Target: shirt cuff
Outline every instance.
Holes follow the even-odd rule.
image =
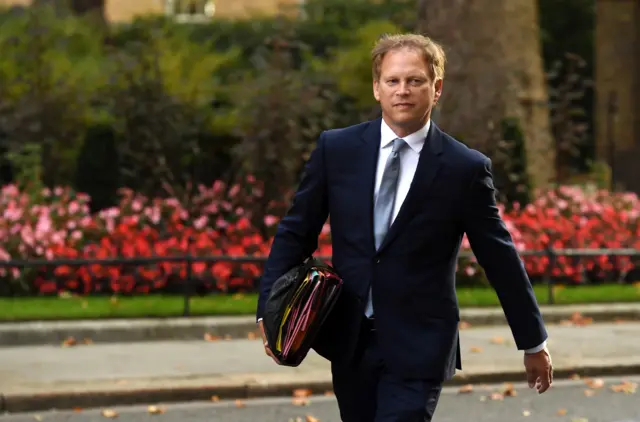
[[[259,322],[263,320],[263,318],[260,318],[256,321]]]
[[[536,353],[546,348],[547,344],[547,343],[545,340],[543,343],[536,347],[528,349],[525,350],[525,353],[530,354]]]

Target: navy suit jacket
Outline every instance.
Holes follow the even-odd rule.
[[[490,159],[441,131],[432,121],[410,189],[380,248],[375,250],[373,228],[373,204],[375,175],[380,144],[380,118],[357,125],[323,132],[305,167],[305,172],[290,208],[279,224],[261,282],[257,318],[262,318],[265,301],[275,280],[292,267],[299,264],[316,250],[319,234],[328,217],[331,225],[333,265],[344,281],[344,291],[314,345],[316,352],[334,362],[348,363],[353,357],[370,285],[375,316],[378,341],[387,369],[401,376],[445,380],[451,378],[461,366],[458,326],[459,311],[455,289],[456,264],[463,234],[467,234],[473,251],[498,296],[518,348],[523,350],[537,346],[547,339],[547,334],[529,279],[511,237],[498,213]]]

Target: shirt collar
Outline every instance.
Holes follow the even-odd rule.
[[[430,126],[430,120],[428,120],[426,124],[419,130],[407,136],[402,138],[415,152],[420,153],[424,145]],[[384,119],[381,119],[381,147],[384,148],[392,144],[395,139],[399,138],[387,124]]]

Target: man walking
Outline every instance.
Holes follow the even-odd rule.
[[[407,34],[382,37],[372,51],[373,92],[382,109],[382,118],[322,133],[305,169],[305,173],[287,215],[280,222],[262,278],[257,313],[267,353],[273,357],[266,343],[262,321],[265,301],[276,279],[311,255],[317,249],[317,238],[326,220],[330,217],[333,251],[332,264],[344,280],[344,291],[314,345],[314,349],[331,362],[333,385],[343,422],[431,422],[444,380],[450,379],[461,366],[458,326],[459,312],[455,290],[457,256],[464,233],[497,294],[519,350],[524,350],[524,365],[528,384],[542,394],[552,383],[551,359],[546,347],[547,333],[529,279],[496,206],[490,159],[441,131],[429,117],[442,92],[446,54],[436,42],[422,35]]]

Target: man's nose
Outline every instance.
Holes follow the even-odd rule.
[[[410,92],[409,88],[409,84],[405,82],[401,82],[403,83],[400,83],[397,93],[400,95],[408,95]]]

